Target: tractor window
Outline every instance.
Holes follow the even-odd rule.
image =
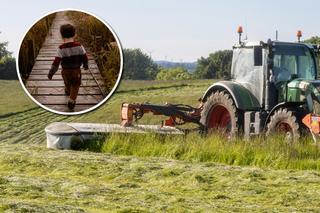
[[[235,48],[233,51],[231,74],[232,80],[239,83],[254,95],[261,104],[263,102],[264,76],[264,71],[266,67],[258,65],[262,63],[263,65],[267,64],[263,61],[266,57],[266,51],[262,49],[262,54],[258,49],[257,53],[257,66],[254,62],[255,62],[254,48],[247,47],[245,48]],[[262,62],[260,61],[258,60],[262,60]],[[262,59],[259,58],[262,57]]]
[[[274,70],[279,70],[279,72],[288,72],[291,74],[291,78],[301,78],[311,80],[315,79],[315,64],[314,59],[310,51],[307,47],[300,45],[278,45],[275,47],[274,62]]]

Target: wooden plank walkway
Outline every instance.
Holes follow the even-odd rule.
[[[61,64],[57,73],[53,77],[51,81],[46,77],[56,54],[56,51],[59,45],[63,43],[60,33],[60,27],[62,24],[71,23],[65,12],[58,12],[53,22],[49,32],[36,59],[32,70],[26,83],[26,87],[29,92],[37,101],[51,109],[62,112],[70,112],[66,104],[68,100],[68,96],[65,96],[63,80],[61,74]],[[82,82],[77,99],[77,103],[74,110],[75,112],[87,109],[97,104],[105,98],[104,86],[104,82],[97,65],[87,48],[85,47],[88,55],[89,63],[89,70],[82,70]]]

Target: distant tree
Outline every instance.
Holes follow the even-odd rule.
[[[6,79],[8,80],[17,79],[16,68],[15,60],[12,56],[12,53],[7,50],[7,48],[8,42],[0,42],[0,79]]]
[[[314,36],[310,38],[303,41],[304,43],[319,44],[320,44],[320,37],[318,36]]]
[[[124,64],[123,75],[123,79],[134,79],[132,80],[141,79],[143,80],[148,79],[155,79],[156,76],[159,70],[158,66],[148,55],[144,53],[139,49],[124,49],[123,54],[124,52]]]
[[[0,60],[4,57],[5,57],[9,55],[11,55],[11,54],[7,49],[8,42],[0,42]]]
[[[2,60],[1,59],[0,66],[0,79],[13,80],[19,79],[17,78],[16,67],[16,63],[14,58],[12,57],[7,57]]]
[[[227,72],[229,73],[231,68],[232,56],[232,50],[222,50],[209,54],[209,57],[206,58],[202,57],[197,61],[197,67],[194,74],[196,78],[222,78],[225,73]]]
[[[192,76],[188,71],[186,68],[181,67],[178,67],[174,68],[161,68],[156,77],[157,80],[184,80],[191,79],[192,77]]]

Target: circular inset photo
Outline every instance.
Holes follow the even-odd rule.
[[[22,40],[18,54],[17,66],[17,70],[20,81],[26,92],[37,104],[46,109],[53,112],[66,115],[80,114],[87,112],[96,108],[105,102],[112,94],[115,90],[121,78],[123,61],[122,51],[120,43],[115,33],[109,25],[101,19],[85,11],[73,10],[62,10],[53,12],[43,17],[34,24],[29,29]]]

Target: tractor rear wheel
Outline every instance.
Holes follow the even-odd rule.
[[[239,127],[239,113],[236,108],[235,104],[230,95],[222,91],[217,91],[210,96],[206,101],[203,107],[200,120],[201,124],[205,127],[207,132],[210,133],[213,131],[218,130],[222,131],[229,139],[237,135]]]
[[[299,124],[295,116],[292,111],[285,109],[279,109],[272,115],[268,124],[267,125],[267,130],[266,134],[267,136],[277,133],[275,134],[280,134],[285,136],[285,140],[288,142],[293,142],[298,140],[300,136],[299,128]]]

